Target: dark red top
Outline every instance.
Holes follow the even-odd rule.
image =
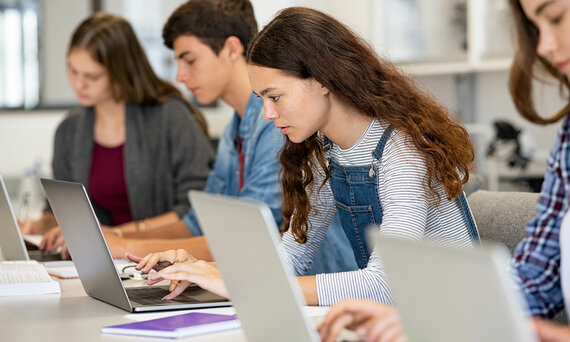
[[[125,177],[123,149],[124,151],[124,144],[116,147],[107,147],[94,143],[92,162],[88,184],[89,194],[92,201],[100,207],[106,210],[112,219],[114,225],[118,225],[124,223],[132,221],[132,216],[128,196]]]

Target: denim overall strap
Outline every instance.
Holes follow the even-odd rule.
[[[480,245],[480,238],[475,222],[474,218],[469,208],[467,200],[463,191],[459,196],[458,199],[461,209],[463,215],[466,220],[467,225],[468,233],[471,238],[476,245]]]
[[[329,182],[343,229],[351,245],[359,269],[366,268],[370,255],[370,250],[367,245],[365,231],[368,226],[381,224],[383,211],[378,191],[378,172],[376,164],[360,166],[344,166],[333,160],[329,160]],[[393,128],[388,126],[371,155],[376,159],[380,159],[385,145]]]

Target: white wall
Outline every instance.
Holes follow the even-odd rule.
[[[35,112],[20,112],[0,113],[0,174],[6,177],[17,176],[21,176],[26,168],[31,168],[35,161],[41,162],[43,173],[48,174],[52,153],[52,135],[58,123],[63,116],[64,111],[39,111]]]
[[[40,20],[41,26],[41,31],[40,35],[41,43],[40,49],[44,57],[40,65],[40,71],[43,78],[42,100],[45,105],[68,105],[76,101],[72,90],[67,81],[66,65],[66,61],[65,57],[71,33],[83,18],[84,18],[91,12],[90,1],[84,0],[49,0],[42,3],[43,14],[44,18]]]

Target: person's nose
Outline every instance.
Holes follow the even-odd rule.
[[[536,50],[537,54],[547,59],[552,59],[554,53],[557,47],[557,42],[556,38],[554,34],[550,28],[544,28],[539,31],[539,39]]]
[[[277,112],[276,112],[274,107],[268,104],[264,104],[264,108],[263,113],[264,119],[268,121],[274,120],[279,117],[278,116]]]
[[[184,83],[188,80],[188,71],[185,69],[187,69],[183,62],[184,61],[178,61],[178,65],[176,79],[177,82]]]
[[[72,81],[74,88],[79,89],[83,89],[85,88],[87,83],[85,77],[81,75],[75,75],[77,76],[73,76]]]

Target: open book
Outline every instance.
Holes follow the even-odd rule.
[[[236,329],[240,327],[240,323],[235,315],[228,315],[193,312],[189,313],[156,319],[118,325],[102,327],[101,332],[105,333],[127,335],[178,338],[194,336],[223,331],[225,330]]]
[[[30,295],[39,294],[61,293],[59,283],[50,278],[45,267],[35,261],[0,261],[0,296]]]

